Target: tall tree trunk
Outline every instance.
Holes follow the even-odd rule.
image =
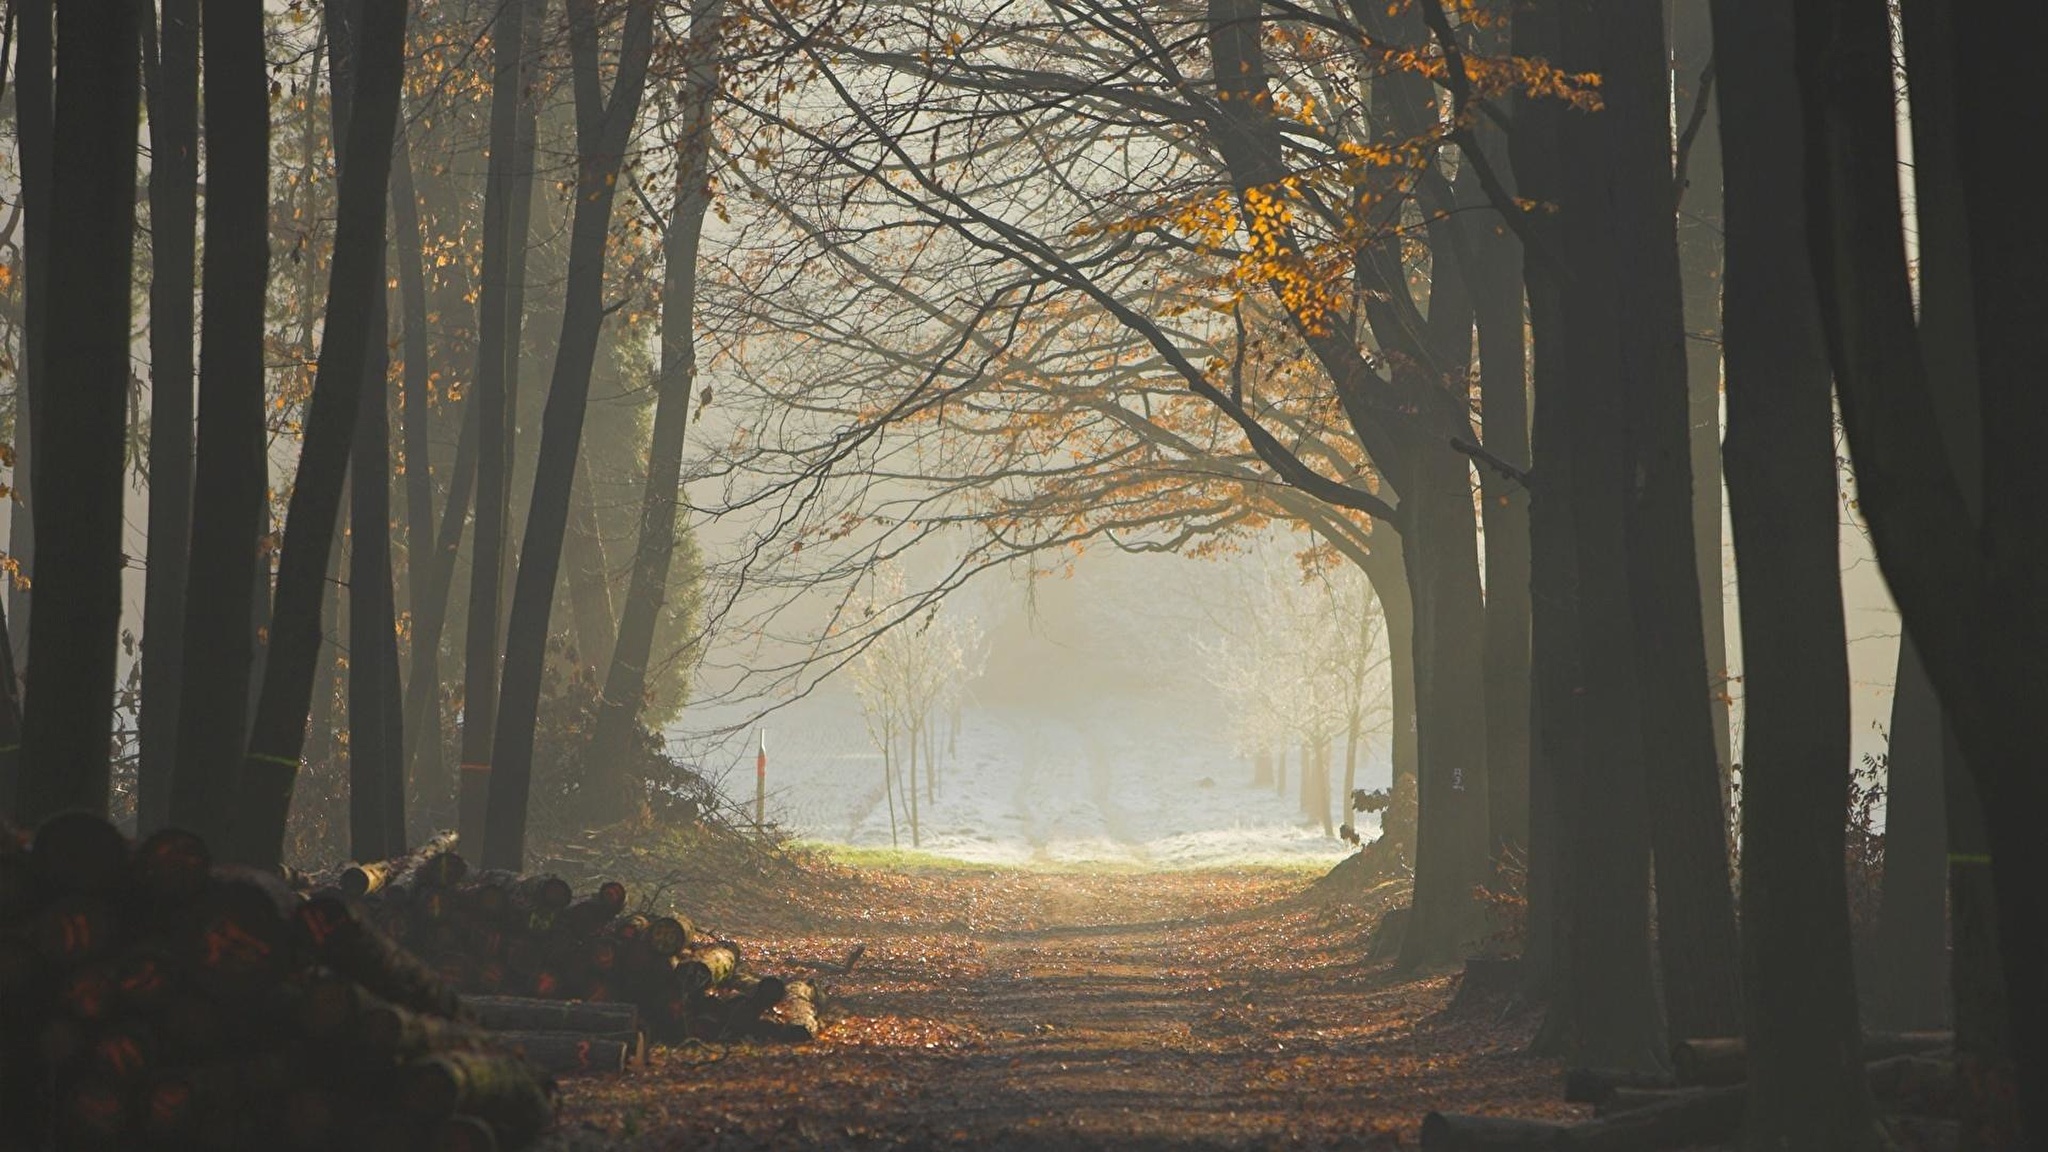
[[[561,339],[544,412],[538,458],[507,633],[506,660],[493,742],[498,758],[488,795],[483,860],[487,867],[520,868],[523,858],[535,725],[545,661],[547,635],[591,375],[604,316],[602,293],[603,269],[617,179],[644,88],[652,38],[652,0],[635,0],[628,7],[619,63],[609,99],[602,96],[598,60],[598,12],[594,0],[570,0],[570,26],[578,124],[579,168]]]
[[[431,827],[448,829],[457,823],[457,786],[446,770],[442,709],[441,649],[461,543],[470,514],[477,473],[478,405],[465,399],[443,513],[430,550],[414,550],[410,555],[413,607],[411,665],[403,711],[408,718],[406,759],[416,793],[424,804]],[[417,358],[425,372],[428,304],[425,291],[421,233],[409,150],[401,139],[394,179],[394,209],[401,242],[401,297],[407,332],[407,455],[413,454],[412,437],[426,435],[428,418],[415,418],[414,407],[425,399],[415,389],[409,365]],[[417,291],[406,287],[408,264],[418,273]],[[423,445],[418,450],[422,461],[428,457]],[[408,473],[409,499],[413,477]]]
[[[1667,1026],[1673,1039],[1732,1035],[1741,1024],[1741,958],[1730,878],[1726,825],[1713,732],[1695,544],[1687,386],[1687,354],[1676,223],[1671,187],[1670,83],[1661,15],[1656,5],[1635,4],[1608,16],[1610,53],[1602,67],[1604,112],[1613,140],[1615,254],[1623,285],[1620,306],[1621,369],[1626,375],[1631,480],[1624,515],[1648,807],[1655,865],[1657,934]]]
[[[18,677],[25,672],[30,646],[35,538],[34,474],[37,468],[36,435],[43,394],[48,393],[48,317],[52,260],[52,192],[54,157],[53,68],[54,34],[51,0],[22,0],[17,5],[14,75],[16,126],[19,151],[25,275],[21,372],[16,398],[15,457],[8,553],[19,572],[6,581],[7,611],[14,629],[12,670]]]
[[[109,799],[110,744],[121,612],[123,480],[127,425],[139,66],[135,5],[68,0],[59,9],[48,253],[63,254],[49,269],[46,370],[36,425],[36,592],[31,633],[57,641],[34,644],[29,653],[18,815],[29,824],[71,807],[104,813]]]
[[[1671,4],[1672,85],[1677,126],[1692,134],[1682,159],[1684,167],[1677,221],[1683,289],[1694,539],[1714,748],[1721,774],[1724,812],[1728,809],[1731,755],[1729,678],[1723,564],[1723,502],[1720,453],[1722,364],[1720,330],[1722,275],[1722,140],[1711,72],[1715,59],[1708,0],[1678,0]]]
[[[411,622],[410,679],[400,715],[400,731],[410,735],[394,768],[407,778],[409,796],[420,805],[430,827],[440,827],[448,814],[440,792],[439,644],[447,596],[434,597],[437,560],[430,439],[431,381],[422,231],[408,138],[401,124],[390,191],[394,245],[398,268],[403,363],[402,410],[405,516],[406,585]],[[467,509],[451,507],[450,514],[459,524]],[[424,727],[434,738],[422,741],[416,733]]]
[[[1915,160],[1915,206],[1920,243],[1918,328],[1942,444],[1957,473],[1962,503],[1973,525],[1984,521],[1984,418],[1981,406],[1969,212],[1960,173],[1958,70],[1964,67],[1950,0],[1906,0],[1900,5]],[[1947,709],[1943,710],[1942,803],[1946,831],[1952,1008],[1963,1091],[1961,1148],[1968,1152],[2008,1147],[2019,1141],[2019,1105],[2014,1087],[2015,1037],[2006,975],[2001,968],[2001,943],[1984,798]]]
[[[365,361],[382,280],[387,193],[404,60],[404,0],[364,0],[346,154],[352,158],[340,176],[336,235],[320,357],[280,557],[270,651],[236,813],[234,859],[259,866],[279,863],[321,640],[322,579],[339,511],[365,372]]]
[[[1582,697],[1581,757],[1563,788],[1574,830],[1567,867],[1566,971],[1551,1026],[1587,1065],[1644,1069],[1660,1067],[1664,1058],[1649,954],[1647,801],[1640,761],[1639,691],[1624,527],[1631,460],[1627,442],[1630,380],[1621,331],[1630,307],[1621,248],[1626,242],[1611,207],[1632,191],[1616,112],[1563,116],[1558,123],[1562,249],[1571,263],[1562,301],[1563,363],[1537,398],[1540,436],[1547,403],[1560,403],[1568,453]],[[1631,49],[1630,34],[1642,31],[1591,3],[1569,0],[1559,5],[1557,60],[1562,66],[1605,74]],[[1538,462],[1548,476],[1551,456]]]
[[[387,292],[375,294],[367,334],[362,392],[351,450],[349,481],[352,546],[349,552],[349,671],[351,855],[359,861],[402,855],[404,842],[404,778],[400,722],[389,707],[397,675],[390,525]],[[354,62],[361,21],[361,0],[332,0],[326,7],[333,118],[336,140],[346,142],[355,94]],[[379,246],[376,282],[386,284],[385,247]],[[344,146],[337,150],[337,162],[344,172],[351,158]]]
[[[1947,831],[1943,790],[1944,733],[1940,706],[1909,636],[1901,636],[1887,759],[1883,886],[1874,952],[1876,968],[1870,1015],[1876,1027],[1895,1031],[1932,1030],[1950,1025],[1948,1002],[1949,963],[1947,889]]]
[[[252,570],[267,515],[268,479],[264,326],[269,258],[269,100],[262,11],[258,5],[210,0],[204,4],[208,189],[206,203],[198,443],[185,633],[207,641],[186,647],[177,735],[178,760],[170,797],[169,821],[223,843],[248,729],[254,650],[249,625],[256,596]]]
[[[501,603],[507,555],[511,420],[508,379],[517,362],[523,280],[526,219],[516,208],[522,179],[530,187],[531,173],[520,168],[518,152],[528,8],[545,0],[499,6],[493,28],[493,91],[490,118],[490,152],[485,191],[476,373],[472,401],[478,418],[475,537],[472,549],[466,649],[458,820],[460,842],[474,846],[483,843],[485,814],[492,776],[500,670]]]
[[[1528,936],[1524,946],[1524,994],[1539,1000],[1555,995],[1567,966],[1571,796],[1582,757],[1582,671],[1579,658],[1576,540],[1570,446],[1563,269],[1535,253],[1522,265],[1530,326],[1530,364],[1534,394],[1531,427],[1531,460],[1543,478],[1530,496],[1530,693],[1532,712],[1530,775],[1530,834],[1527,866]],[[1517,96],[1507,150],[1520,196],[1555,205],[1562,196],[1558,135],[1565,111],[1557,100]],[[1511,26],[1511,50],[1517,57],[1557,59],[1559,27],[1554,5],[1519,9]],[[1551,1012],[1537,1048],[1562,1053],[1569,1038],[1566,1012]],[[1531,212],[1522,219],[1551,252],[1561,247],[1555,214]]]
[[[447,617],[460,544],[475,489],[479,405],[465,400],[447,499],[431,554],[421,557],[427,571],[415,580],[425,586],[424,613],[415,608],[412,642],[412,673],[406,689],[405,714],[415,718],[406,730],[415,789],[423,796],[431,824],[436,828],[452,827],[457,817],[456,781],[449,780],[444,759],[439,651]]]
[[[176,757],[194,471],[194,314],[200,6],[198,0],[164,0],[153,66],[147,66],[151,164],[148,189],[151,239],[149,496],[140,701],[138,707],[137,819],[140,831],[153,831],[169,820],[172,776]]]
[[[1843,860],[1850,763],[1848,673],[1837,537],[1837,482],[1829,369],[1806,245],[1805,214],[1783,197],[1787,179],[1803,173],[1803,143],[1784,110],[1797,104],[1791,11],[1782,7],[1713,0],[1726,154],[1727,273],[1723,307],[1729,420],[1724,455],[1734,538],[1748,691],[1742,759],[1743,915],[1750,1086],[1745,1146],[1754,1149],[1858,1149],[1879,1145],[1863,1065]]]

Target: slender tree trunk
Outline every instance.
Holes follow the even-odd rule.
[[[1728,811],[1731,757],[1723,552],[1723,503],[1720,454],[1722,365],[1720,331],[1722,259],[1722,141],[1710,70],[1715,62],[1708,0],[1678,0],[1671,4],[1672,81],[1677,126],[1693,133],[1683,159],[1684,173],[1677,220],[1683,291],[1694,537],[1713,739],[1723,792],[1722,811]]]
[[[660,368],[646,482],[632,573],[594,725],[591,762],[612,775],[607,798],[610,815],[619,816],[632,799],[626,752],[644,704],[655,632],[666,600],[682,502],[681,468],[696,369],[694,329],[698,253],[710,194],[708,168],[712,101],[718,89],[723,38],[723,0],[693,0],[688,51],[688,88],[684,98],[677,158],[677,186],[664,240]]]
[[[1947,887],[1947,831],[1943,790],[1944,735],[1941,708],[1910,639],[1902,635],[1888,745],[1883,886],[1875,946],[1875,989],[1869,1013],[1876,1028],[1895,1031],[1932,1030],[1950,1025]]]
[[[1531,425],[1531,461],[1542,476],[1530,498],[1531,594],[1530,694],[1532,710],[1529,849],[1527,857],[1528,937],[1524,946],[1524,993],[1536,1000],[1551,998],[1568,970],[1571,802],[1583,756],[1583,672],[1580,662],[1577,556],[1568,398],[1571,386],[1567,357],[1562,270],[1549,260],[1533,257],[1524,263],[1534,397]],[[1519,194],[1532,200],[1555,205],[1563,195],[1558,133],[1565,113],[1559,101],[1519,96],[1514,103],[1514,128],[1507,143]],[[1518,10],[1512,26],[1512,52],[1519,57],[1556,59],[1560,47],[1557,8],[1545,4]],[[1561,1055],[1569,1042],[1567,1012],[1550,1012],[1536,1050]],[[1532,213],[1523,218],[1553,252],[1562,248],[1555,214]]]
[[[1655,864],[1657,933],[1667,1025],[1673,1039],[1731,1035],[1741,1026],[1741,967],[1701,617],[1700,571],[1695,556],[1687,384],[1687,355],[1677,233],[1671,194],[1670,76],[1658,6],[1637,4],[1608,17],[1611,52],[1602,69],[1604,112],[1615,144],[1613,218],[1618,273],[1624,278],[1619,331],[1628,402],[1628,444],[1633,450],[1624,516],[1649,815]]]
[[[426,815],[428,826],[439,827],[447,814],[440,792],[439,643],[447,596],[434,597],[438,556],[433,518],[433,481],[429,432],[431,419],[429,346],[422,232],[408,137],[401,127],[394,163],[391,196],[393,248],[397,258],[402,334],[403,382],[402,386],[406,583],[411,620],[410,681],[400,716],[400,730],[408,735],[399,764],[409,783],[408,794]],[[451,508],[450,513],[459,523],[467,508]],[[416,734],[423,729],[433,736],[423,740]]]
[[[509,399],[518,356],[526,225],[520,183],[531,184],[531,173],[520,168],[519,147],[527,9],[546,0],[499,6],[493,28],[493,91],[490,118],[490,155],[485,192],[476,374],[473,400],[479,423],[476,484],[477,497],[468,612],[458,822],[461,843],[482,845],[492,773],[500,674],[501,602],[508,540],[512,417]]]
[[[19,151],[25,273],[21,381],[17,388],[14,471],[8,554],[18,567],[17,578],[7,579],[8,614],[13,623],[13,670],[17,677],[26,672],[32,620],[32,582],[35,555],[34,478],[40,453],[36,452],[42,397],[48,390],[48,316],[52,259],[52,192],[54,157],[53,68],[54,34],[51,0],[21,0],[17,5],[14,72],[16,126]]]
[[[1859,1149],[1879,1146],[1863,1064],[1843,862],[1850,762],[1848,673],[1837,539],[1837,481],[1829,368],[1806,246],[1805,214],[1783,197],[1787,179],[1803,173],[1803,140],[1783,109],[1797,105],[1791,12],[1787,8],[1714,0],[1713,14],[1727,155],[1726,339],[1728,427],[1724,456],[1736,552],[1747,687],[1742,790],[1744,959],[1750,1072],[1746,1148]]]
[[[171,787],[169,820],[219,843],[225,842],[240,756],[246,746],[254,654],[250,622],[256,597],[252,573],[267,512],[268,477],[264,327],[269,259],[269,102],[261,7],[212,0],[204,5],[208,181],[197,461],[185,633],[207,641],[186,647],[177,737],[178,765]]]
[[[561,339],[545,408],[537,464],[507,634],[507,657],[493,741],[498,757],[488,798],[483,859],[487,867],[519,868],[523,861],[535,724],[545,660],[546,643],[591,375],[603,321],[602,278],[613,201],[625,150],[644,87],[652,37],[652,0],[636,0],[628,8],[620,62],[609,99],[601,97],[598,70],[598,15],[594,0],[571,0],[570,20],[578,115],[579,170]]]
[[[402,0],[364,0],[346,153],[351,158],[340,177],[336,238],[320,357],[280,557],[270,651],[236,813],[234,859],[263,867],[279,863],[321,640],[322,580],[338,515],[365,372],[365,359],[380,296],[390,164],[403,74],[406,8]]]
[[[336,731],[339,726],[333,723],[337,694],[345,683],[346,669],[341,647],[335,638],[346,628],[346,601],[340,594],[342,565],[345,548],[339,540],[331,549],[323,592],[322,620],[331,623],[332,633],[324,626],[316,664],[315,680],[309,705],[308,735],[304,758],[309,765],[324,766],[331,764],[336,753]]]
[[[194,305],[200,6],[198,0],[164,0],[148,95],[151,154],[149,186],[151,252],[149,497],[140,702],[138,708],[137,820],[141,832],[155,831],[169,819],[172,775],[175,765],[194,471]]]
[[[35,645],[29,652],[18,814],[28,824],[69,808],[106,812],[109,796],[109,753],[120,629],[123,516],[123,468],[126,449],[139,67],[135,5],[67,2],[59,10],[49,248],[63,257],[49,270],[44,402],[36,416],[37,586],[31,632],[60,641]]]
[[[577,664],[586,668],[608,667],[613,646],[614,617],[608,580],[608,565],[598,517],[588,457],[580,454],[571,494],[571,512],[565,536],[565,551]]]
[[[921,831],[918,792],[918,780],[920,725],[912,724],[907,733],[907,742],[909,747],[907,800],[910,825],[914,849],[921,846]]]
[[[352,445],[349,475],[351,543],[349,559],[350,854],[357,860],[377,860],[402,854],[404,841],[403,735],[387,705],[397,673],[390,541],[387,292],[376,293],[368,327],[362,391]],[[360,0],[333,0],[326,6],[333,117],[336,140],[346,142],[355,94],[354,62],[361,18]],[[380,247],[376,281],[385,284],[384,248]],[[337,150],[338,165],[345,170],[350,158],[345,147]]]
[[[883,750],[883,771],[885,787],[885,802],[888,808],[891,832],[892,849],[901,848],[897,820],[895,794],[895,778],[889,740],[885,738]]]
[[[417,718],[406,730],[415,788],[423,795],[434,828],[452,827],[457,818],[456,782],[448,779],[444,757],[439,651],[447,618],[460,542],[468,516],[477,478],[478,404],[465,400],[447,500],[431,554],[424,558],[427,571],[419,580],[426,585],[424,613],[415,615],[413,626],[413,672],[407,685],[405,712]]]
[[[1530,833],[1530,777],[1532,752],[1530,495],[1523,483],[1491,467],[1479,466],[1485,563],[1486,671],[1490,853],[1526,849]],[[1495,457],[1527,473],[1530,460],[1530,417],[1521,243],[1495,212],[1477,211],[1464,231],[1472,266],[1466,277],[1472,295],[1480,370],[1479,387],[1485,447]],[[1497,172],[1508,173],[1507,134],[1489,120],[1475,127],[1479,143]],[[1476,50],[1495,57],[1508,51],[1508,27],[1497,24],[1476,29]],[[1485,208],[1469,166],[1460,171],[1460,200]]]

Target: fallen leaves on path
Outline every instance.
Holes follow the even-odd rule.
[[[658,1052],[644,1070],[565,1084],[561,1149],[1412,1147],[1421,1116],[1431,1108],[1564,1118],[1584,1113],[1561,1102],[1561,1067],[1522,1054],[1536,1020],[1498,1006],[1449,1012],[1454,976],[1401,977],[1364,959],[1367,932],[1384,907],[1332,905],[1300,898],[1310,878],[1299,872],[1247,870],[1085,873],[952,868],[834,872],[799,910],[807,928],[792,931],[786,906],[769,923],[719,922],[718,929],[741,940],[755,968],[815,978],[826,992],[825,1031],[813,1045],[694,1046]],[[850,975],[836,969],[857,943],[865,952]]]

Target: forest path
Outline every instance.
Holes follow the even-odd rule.
[[[858,941],[866,950],[853,974],[821,978],[829,993],[825,1033],[815,1045],[694,1046],[661,1051],[643,1071],[566,1085],[562,1148],[984,1148],[1007,1149],[1392,1148],[1413,1140],[1421,1115],[1433,1106],[1561,1115],[1559,1067],[1519,1054],[1533,1020],[1501,1017],[1500,1006],[1450,1013],[1451,977],[1400,980],[1364,958],[1365,935],[1377,908],[1320,905],[1300,898],[1311,877],[1301,872],[1229,870],[1093,873],[948,868],[862,871],[832,901],[837,910],[799,931],[728,925],[757,969],[798,974],[840,959]]]

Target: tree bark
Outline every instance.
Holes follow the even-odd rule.
[[[176,751],[194,475],[194,306],[197,203],[199,32],[201,8],[199,0],[164,0],[154,62],[146,62],[152,166],[148,185],[151,245],[149,498],[140,702],[138,708],[137,822],[141,832],[153,831],[168,821]]]
[[[435,596],[439,557],[433,515],[433,481],[429,433],[432,414],[423,239],[408,136],[401,128],[396,151],[390,195],[399,286],[403,369],[402,397],[405,518],[406,585],[411,619],[410,680],[399,720],[400,731],[414,734],[400,746],[403,754],[396,768],[409,779],[408,794],[418,800],[433,827],[452,827],[452,814],[441,795],[440,746],[439,646],[447,599],[445,584]],[[451,515],[459,532],[467,501],[457,508],[453,498],[458,482],[451,480]],[[432,735],[425,740],[416,734],[423,729]]]
[[[255,602],[254,565],[265,520],[268,482],[264,316],[269,259],[269,159],[268,78],[260,7],[215,1],[204,4],[208,182],[197,462],[184,633],[208,640],[186,648],[178,727],[178,766],[171,784],[169,821],[220,844],[226,836],[238,762],[247,736],[254,653],[250,622]]]
[[[29,651],[35,547],[34,481],[38,419],[49,380],[47,318],[50,298],[52,195],[54,157],[53,68],[54,34],[51,0],[23,0],[17,6],[14,81],[24,235],[22,249],[25,266],[21,382],[17,389],[14,475],[8,553],[20,570],[7,580],[8,613],[13,623],[14,675],[24,674]]]
[[[18,813],[30,825],[69,807],[104,813],[108,805],[109,753],[120,627],[123,517],[123,469],[127,439],[132,250],[137,184],[135,158],[139,65],[135,6],[69,0],[59,8],[48,253],[63,253],[49,270],[47,377],[36,422],[36,579],[31,634],[57,639],[29,651]]]
[[[1663,23],[1657,6],[1636,4],[1607,17],[1610,53],[1602,67],[1604,112],[1614,142],[1612,215],[1617,273],[1624,279],[1619,302],[1620,365],[1627,390],[1628,499],[1623,510],[1644,768],[1654,859],[1658,949],[1667,1026],[1673,1038],[1731,1034],[1741,1023],[1740,959],[1719,768],[1713,734],[1694,528],[1687,386],[1687,356],[1677,228],[1670,183],[1673,164]]]
[[[1470,472],[1464,457],[1447,450],[1422,456],[1402,503],[1410,518],[1403,550],[1414,613],[1418,732],[1418,825],[1416,834],[1414,911],[1402,942],[1400,965],[1405,968],[1460,962],[1467,947],[1485,934],[1475,889],[1490,878],[1485,715],[1484,606],[1478,577],[1476,527],[1471,505]]]
[[[1577,560],[1570,442],[1569,379],[1565,378],[1562,286],[1556,270],[1538,259],[1523,265],[1531,332],[1531,368],[1535,386],[1531,441],[1533,467],[1541,473],[1529,510],[1531,571],[1530,688],[1533,722],[1530,764],[1530,828],[1527,859],[1528,936],[1524,949],[1524,993],[1538,999],[1550,996],[1566,966],[1572,800],[1583,751]],[[1560,111],[1551,100],[1524,99],[1518,105],[1510,155],[1524,196],[1555,203],[1560,183],[1556,147]],[[1556,52],[1555,14],[1530,11],[1519,14],[1514,26],[1515,54],[1528,57]],[[1555,242],[1556,229],[1551,219],[1532,215],[1529,223]]]
[[[1530,494],[1522,481],[1483,464],[1479,468],[1485,555],[1486,685],[1491,852],[1525,851],[1529,844],[1532,742],[1531,687],[1531,583]],[[1530,420],[1521,243],[1496,213],[1480,211],[1464,231],[1471,266],[1465,277],[1472,296],[1479,362],[1479,388],[1485,447],[1492,456],[1527,474],[1530,464]],[[1497,171],[1508,172],[1507,133],[1489,121],[1475,129],[1479,145]],[[1497,57],[1508,50],[1508,27],[1495,26],[1475,30],[1474,51]],[[1484,204],[1469,166],[1460,172],[1460,199],[1484,209]]]
[[[1649,840],[1640,722],[1641,702],[1625,522],[1632,464],[1628,435],[1630,369],[1622,336],[1632,290],[1620,248],[1628,241],[1611,207],[1640,190],[1625,167],[1618,112],[1592,116],[1567,113],[1558,122],[1560,238],[1571,265],[1562,296],[1563,369],[1554,380],[1569,460],[1583,716],[1581,758],[1565,793],[1574,829],[1567,868],[1566,964],[1562,995],[1553,1001],[1555,1028],[1583,1064],[1622,1069],[1656,1069],[1664,1059],[1649,951]],[[1640,48],[1641,13],[1626,21],[1589,2],[1569,0],[1558,7],[1558,62],[1571,70],[1606,73]],[[1539,435],[1547,396],[1538,393]]]
[[[1918,331],[1940,440],[1960,483],[1960,501],[1971,525],[1983,523],[1985,464],[1969,216],[1960,171],[1958,69],[1963,68],[1952,4],[1944,0],[1906,0],[1900,7],[1912,118],[1917,226],[1920,239]],[[2018,1140],[2019,1106],[2013,1085],[2015,1046],[2006,975],[2001,969],[2000,931],[1984,793],[1959,738],[1952,709],[1944,707],[1942,721],[1942,803],[1946,829],[1952,1004],[1962,1085],[1962,1148],[1967,1152],[2003,1148]]]
[[[285,526],[268,662],[236,813],[235,858],[254,865],[278,864],[306,725],[308,703],[322,637],[320,613],[323,576],[336,522],[361,395],[375,303],[384,290],[381,280],[389,174],[404,62],[405,4],[400,0],[365,0],[346,153],[354,159],[341,174],[336,238],[320,357],[300,459]]]
[[[593,0],[572,0],[570,21],[578,119],[579,170],[561,339],[544,412],[540,446],[507,636],[507,657],[493,743],[500,757],[488,795],[483,858],[485,866],[517,869],[523,860],[534,734],[549,623],[590,380],[604,315],[602,281],[612,205],[625,150],[644,88],[652,38],[652,0],[636,0],[628,8],[620,61],[609,99],[602,97],[598,68],[598,13]]]
[[[387,294],[379,290],[371,307],[364,361],[364,379],[350,455],[349,482],[350,503],[349,598],[350,855],[360,861],[397,856],[404,852],[404,780],[400,720],[389,707],[397,676],[389,500],[389,423],[386,391],[389,364]],[[355,97],[355,57],[361,21],[360,0],[334,0],[325,6],[335,139],[346,143]],[[386,283],[385,249],[380,246],[375,279],[380,287]],[[338,166],[345,170],[350,158],[345,147],[336,149]]]
[[[501,602],[509,525],[510,415],[508,380],[517,358],[521,315],[512,302],[521,298],[513,271],[522,267],[527,221],[514,203],[521,178],[530,184],[531,172],[520,169],[518,141],[528,9],[546,0],[528,0],[522,4],[504,4],[498,9],[493,29],[493,91],[490,115],[490,156],[486,180],[474,403],[478,419],[475,528],[471,559],[457,824],[464,844],[482,844],[492,770],[500,676]]]
[[[1908,635],[1901,637],[1888,748],[1883,886],[1874,951],[1876,969],[1870,1015],[1877,1027],[1898,1030],[1934,1029],[1950,1023],[1948,999],[1949,970],[1947,888],[1947,833],[1942,779],[1945,742],[1940,707]]]
[[[1744,963],[1749,1071],[1746,1148],[1858,1149],[1879,1143],[1863,1063],[1843,861],[1850,763],[1848,673],[1837,537],[1837,483],[1829,368],[1806,244],[1805,215],[1783,197],[1787,177],[1804,172],[1803,142],[1783,110],[1797,104],[1791,12],[1783,8],[1713,0],[1726,157],[1727,269],[1724,314],[1728,424],[1724,458],[1736,552],[1747,687],[1742,789]]]

